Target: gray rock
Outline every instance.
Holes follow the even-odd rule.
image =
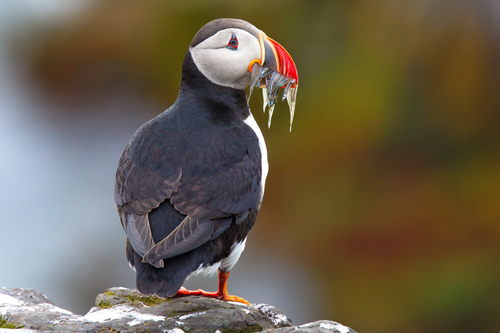
[[[326,320],[321,320],[297,326],[281,328],[266,330],[262,332],[283,333],[287,333],[291,332],[296,333],[357,333],[354,330],[337,322]]]
[[[322,321],[291,327],[291,322],[284,313],[272,306],[264,304],[248,306],[238,303],[226,302],[210,298],[192,296],[166,299],[153,296],[142,295],[138,291],[124,288],[110,288],[96,297],[96,305],[84,316],[77,315],[56,306],[42,294],[34,290],[17,288],[0,288],[0,316],[25,327],[14,331],[0,328],[0,333],[6,331],[19,333],[54,332],[95,332],[100,333],[151,332],[173,333],[194,332],[226,333],[239,332],[274,332],[278,333],[295,332],[322,332],[355,333],[354,331],[340,324],[330,321]]]
[[[273,306],[265,304],[254,304],[256,305],[252,305],[259,310],[264,314],[271,319],[275,327],[285,327],[292,326],[292,323],[290,319],[280,310],[279,310]]]

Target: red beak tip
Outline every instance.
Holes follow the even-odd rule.
[[[279,73],[287,77],[294,79],[296,83],[294,85],[296,86],[298,83],[298,74],[296,66],[291,56],[288,52],[282,45],[270,38],[268,39],[273,45],[275,49],[279,64],[280,68]]]

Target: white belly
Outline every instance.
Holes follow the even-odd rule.
[[[245,248],[246,238],[241,242],[233,245],[230,251],[229,256],[218,262],[212,265],[204,267],[202,265],[195,271],[189,274],[188,278],[195,275],[199,275],[212,276],[216,274],[220,269],[228,273],[234,266],[236,264]]]
[[[262,192],[261,195],[261,201],[264,194],[265,187],[265,183],[269,169],[268,160],[267,150],[264,138],[262,133],[251,112],[249,115],[244,121],[255,133],[258,139],[261,153],[261,170],[262,168],[261,183]]]

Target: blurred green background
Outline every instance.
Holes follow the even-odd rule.
[[[278,105],[271,130],[267,130],[258,93],[250,103],[268,144],[270,169],[264,203],[245,252],[230,281],[232,291],[252,301],[268,301],[290,313],[295,323],[330,318],[363,332],[500,332],[498,316],[500,190],[499,7],[492,1],[437,0],[323,1],[51,1],[7,0],[0,4],[0,65],[4,67],[0,73],[1,150],[2,211],[6,211],[2,224],[0,285],[35,287],[44,291],[59,304],[81,312],[89,308],[97,292],[117,284],[133,286],[133,273],[128,270],[123,251],[124,238],[113,205],[113,177],[118,157],[134,130],[143,122],[170,106],[178,92],[181,64],[191,38],[204,23],[218,17],[238,17],[249,21],[285,46],[299,68],[300,86],[293,133],[289,134],[287,104]]]

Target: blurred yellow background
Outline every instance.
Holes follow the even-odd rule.
[[[250,104],[267,140],[270,170],[262,212],[230,281],[230,291],[255,302],[268,302],[286,311],[295,323],[330,318],[361,332],[500,332],[498,316],[498,261],[500,234],[500,136],[499,67],[500,7],[492,1],[393,0],[327,1],[122,1],[4,0],[0,6],[0,170],[2,225],[0,240],[0,285],[38,288],[60,305],[82,313],[90,307],[97,292],[114,285],[134,286],[134,277],[124,258],[124,238],[113,203],[114,174],[121,151],[138,125],[167,108],[177,97],[182,60],[192,37],[205,22],[218,17],[235,17],[247,20],[284,45],[292,55],[299,69],[300,86],[293,133],[289,133],[287,104],[278,104],[272,128],[267,131],[261,96],[255,94]],[[191,281],[194,287],[215,288],[215,278]]]

